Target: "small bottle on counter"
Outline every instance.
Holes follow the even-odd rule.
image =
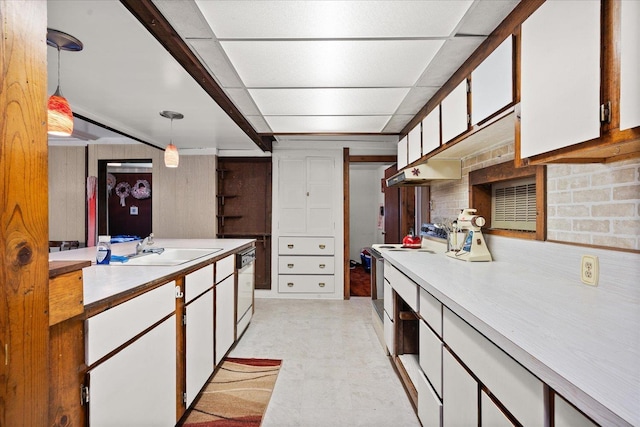
[[[102,235],[98,237],[97,253],[96,260],[98,264],[109,264],[111,257],[111,250],[110,243],[111,237],[108,235]]]

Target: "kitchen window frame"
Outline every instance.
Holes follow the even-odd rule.
[[[542,241],[546,240],[546,223],[547,217],[546,194],[546,165],[539,165],[516,168],[513,162],[506,162],[469,172],[469,206],[476,208],[479,214],[485,217],[487,224],[491,224],[492,208],[492,185],[502,182],[534,177],[536,185],[536,227],[535,232],[503,229],[486,227],[484,233],[516,238]]]

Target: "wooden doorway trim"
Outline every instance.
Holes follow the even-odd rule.
[[[348,146],[343,149],[343,228],[344,232],[343,245],[344,295],[345,300],[350,300],[350,258],[349,254],[350,244],[350,210],[349,171],[351,163],[394,163],[398,160],[396,156],[388,155],[368,155],[350,156]]]

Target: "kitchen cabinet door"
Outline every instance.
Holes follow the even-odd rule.
[[[306,163],[307,209],[307,223],[306,232],[310,234],[323,235],[332,235],[334,231],[333,188],[335,164],[333,158],[323,157],[308,157]]]
[[[478,426],[478,384],[456,360],[446,349],[443,353],[443,427]]]
[[[293,159],[283,158],[279,160],[279,227],[281,232],[294,232],[299,233],[306,231],[306,192],[305,159]]]
[[[441,103],[442,140],[443,144],[447,142],[459,135],[467,131],[468,127],[467,98],[467,80],[465,79],[451,92],[447,96]]]
[[[399,172],[401,170],[408,165],[408,140],[406,136],[398,142],[397,157],[397,168]]]
[[[438,106],[425,117],[422,122],[422,139],[423,147],[422,151],[423,155],[427,154],[440,147],[440,108]]]
[[[409,132],[407,141],[408,147],[408,163],[411,163],[419,159],[422,155],[422,137],[421,124],[419,124]]]
[[[471,111],[472,125],[475,125],[512,102],[513,102],[512,43],[511,37],[509,37],[493,52],[472,72],[471,81],[471,98],[472,106]]]
[[[440,427],[442,418],[442,404],[440,400],[429,384],[425,376],[418,372],[416,387],[418,395],[418,402],[417,407],[418,416],[423,427]]]
[[[186,340],[186,406],[188,407],[193,401],[213,371],[214,367],[214,303],[213,288],[186,306],[186,324],[185,328]]]
[[[640,2],[634,1],[620,1],[621,13],[621,41],[620,45],[621,71],[620,82],[621,86],[620,95],[620,129],[622,130],[640,126],[640,77],[640,34]]]
[[[563,398],[556,394],[554,397],[554,427],[596,427],[597,425],[567,402]]]
[[[215,298],[215,365],[219,364],[233,344],[235,340],[235,327],[236,323],[235,316],[235,281],[234,276],[231,276],[216,285]]]
[[[513,427],[514,425],[505,415],[500,409],[488,396],[483,390],[481,393],[481,425],[488,427]]]
[[[525,158],[596,138],[600,136],[600,1],[549,1],[544,3],[522,24],[521,39],[521,158]]]
[[[90,389],[89,414],[89,423],[90,427],[113,426],[174,426],[176,422],[176,320],[175,314],[97,367],[88,372]]]

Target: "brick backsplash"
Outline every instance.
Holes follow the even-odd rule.
[[[633,159],[606,164],[570,164],[548,165],[547,170],[547,239],[571,243],[589,244],[610,247],[640,250],[640,159]],[[468,172],[507,161],[512,161],[514,157],[513,143],[489,149],[463,159],[463,178],[460,182],[445,181],[431,183],[431,195],[432,205],[431,218],[432,222],[447,222],[457,217],[461,208],[468,207]]]

